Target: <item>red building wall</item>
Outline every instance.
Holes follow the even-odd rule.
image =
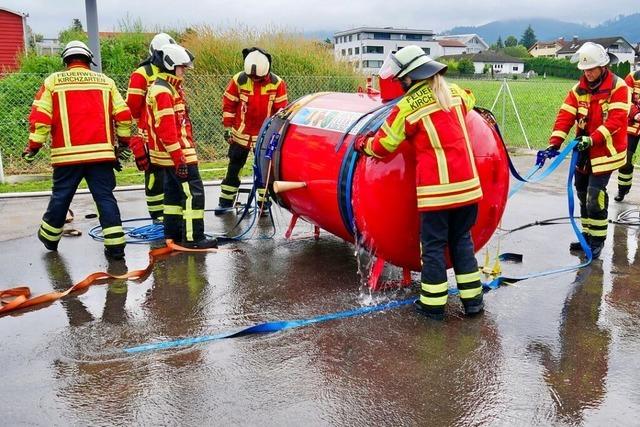
[[[18,69],[18,58],[24,50],[24,46],[25,40],[24,36],[23,17],[10,11],[0,9],[0,72],[7,71],[14,71]]]

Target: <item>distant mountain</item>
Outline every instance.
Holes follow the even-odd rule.
[[[640,41],[640,12],[626,16],[619,16],[612,20],[607,21],[597,26],[593,27],[587,25],[542,18],[521,19],[502,21],[496,21],[480,26],[466,26],[454,27],[443,34],[461,34],[474,33],[479,34],[488,44],[495,43],[499,36],[504,41],[510,34],[520,39],[528,24],[532,27],[538,40],[551,40],[561,37],[568,39],[574,36],[581,38],[590,38],[612,36],[622,36],[633,45]]]

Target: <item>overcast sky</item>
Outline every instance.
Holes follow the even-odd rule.
[[[273,25],[297,31],[341,30],[363,25],[376,26],[390,26],[402,28],[431,29],[438,32],[462,25],[480,25],[496,20],[533,17],[552,18],[567,21],[595,25],[619,15],[625,15],[640,12],[640,0],[538,0],[534,1],[518,0],[332,0],[261,0],[257,1],[227,0],[156,0],[152,1],[130,0],[97,0],[100,29],[104,31],[116,30],[120,21],[128,15],[134,19],[140,18],[145,26],[152,30],[164,26],[176,28],[192,25],[206,24],[218,27],[231,27],[240,23],[258,29]],[[28,23],[35,32],[52,38],[62,29],[68,26],[73,18],[80,18],[85,25],[85,0],[0,0],[0,7],[29,14]]]

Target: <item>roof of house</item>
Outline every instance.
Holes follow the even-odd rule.
[[[0,6],[0,11],[5,11],[13,14],[18,15],[22,17],[27,17],[29,16],[28,13],[25,13],[13,10],[3,7]]]
[[[436,37],[437,40],[446,39],[455,39],[460,41],[465,44],[475,37],[487,48],[489,48],[489,45],[477,34],[458,34],[456,35],[440,35]]]
[[[444,40],[437,40],[438,44],[443,47],[459,47],[466,48],[466,45],[462,42],[458,40],[454,39],[448,39]]]
[[[615,36],[613,37],[598,38],[582,39],[578,39],[568,40],[561,49],[557,51],[557,54],[570,54],[574,53],[586,42],[591,42],[596,43],[602,45],[606,49],[617,42],[622,39],[626,43],[633,46],[621,36]]]
[[[479,52],[481,53],[469,54],[447,55],[436,58],[439,60],[443,59],[445,60],[450,59],[454,60],[469,59],[474,62],[501,63],[525,63],[522,59],[505,55],[504,54],[490,51]]]
[[[387,27],[359,27],[341,31],[335,32],[333,36],[341,36],[366,32],[381,32],[397,34],[411,34],[434,35],[434,30],[416,29],[399,28]]]

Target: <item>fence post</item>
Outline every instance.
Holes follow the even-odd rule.
[[[3,167],[2,152],[0,148],[0,184],[4,184],[5,182],[4,171]]]

